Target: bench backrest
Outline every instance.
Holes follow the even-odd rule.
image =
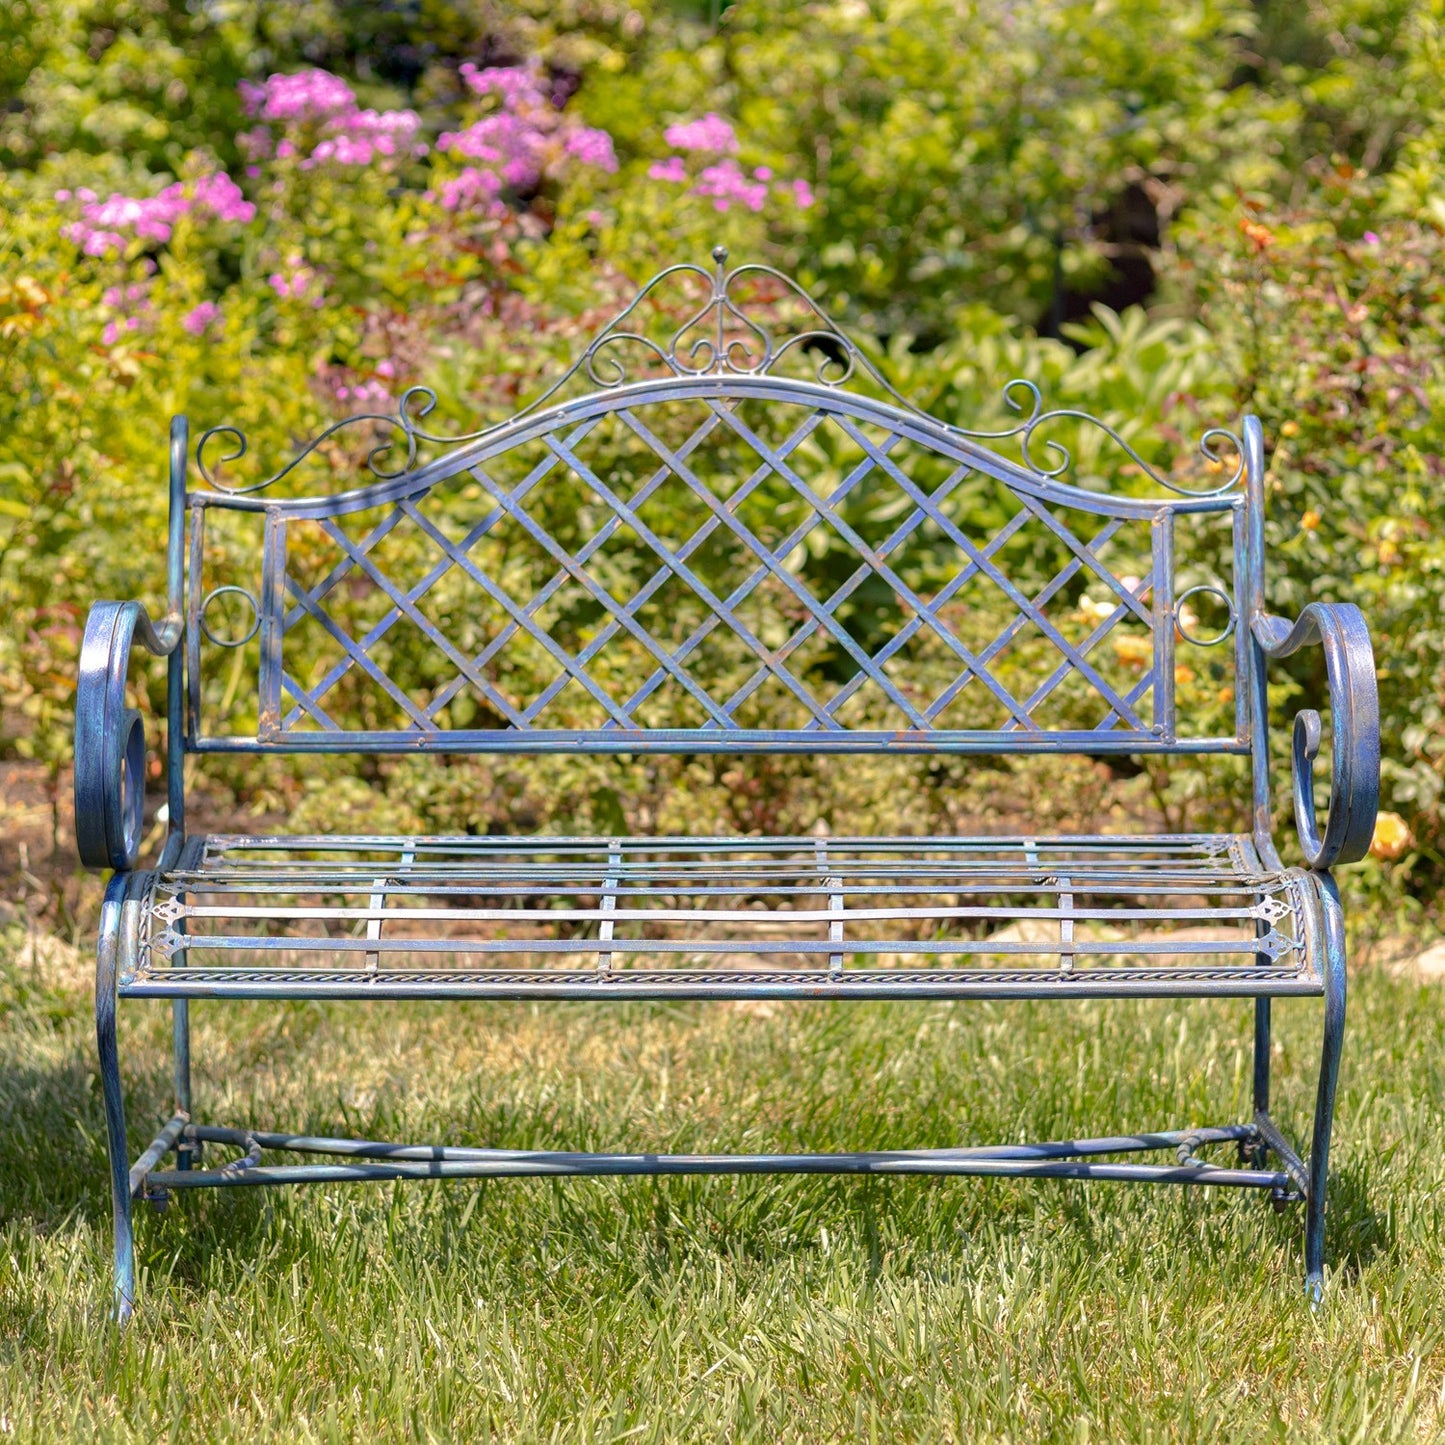
[[[859,349],[785,277],[757,265],[728,270],[723,252],[714,268],[672,267],[597,337],[548,396],[505,422],[460,439],[427,432],[430,392],[408,391],[395,418],[349,418],[304,450],[340,445],[346,429],[391,427],[391,448],[372,451],[369,484],[324,495],[280,496],[292,467],[249,487],[224,485],[213,453],[240,438],[234,428],[213,428],[196,448],[204,486],[188,493],[188,747],[194,750],[461,751],[1248,751],[1250,740],[1243,591],[1253,561],[1242,446],[1225,432],[1205,438],[1212,471],[1201,494],[1151,472],[1122,441],[1123,483],[1107,492],[1070,481],[1070,459],[1042,428],[1099,424],[1070,411],[1045,411],[1032,383],[1013,382],[1007,394],[1020,419],[992,432],[971,432],[926,416],[895,394]],[[696,310],[666,341],[648,338],[641,321],[663,287],[702,286]]]

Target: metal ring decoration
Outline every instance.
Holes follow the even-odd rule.
[[[256,597],[248,589],[234,585],[223,585],[212,589],[202,601],[199,612],[199,623],[202,634],[213,645],[224,648],[237,648],[243,646],[255,637],[260,627],[259,603]],[[214,600],[225,594],[238,595],[245,599],[252,612],[251,624],[242,636],[233,640],[216,636],[209,627],[206,620],[206,612]]]
[[[1235,630],[1237,615],[1234,601],[1225,590],[1213,584],[1202,584],[1188,589],[1176,599],[1174,614],[1174,628],[1182,639],[1191,645],[1202,647],[1213,647],[1225,642]],[[1213,637],[1202,637],[1192,634],[1183,624],[1181,616],[1183,607],[1190,597],[1200,594],[1208,594],[1221,600],[1228,611],[1228,619],[1223,630]]]
[[[1308,708],[1297,715],[1293,736],[1293,794],[1297,828],[1304,857],[1310,869],[1325,870],[1337,864],[1359,861],[1370,850],[1378,808],[1380,772],[1380,728],[1375,665],[1368,627],[1359,608],[1351,604],[1310,603],[1293,624],[1277,617],[1258,618],[1253,633],[1268,656],[1282,659],[1308,645],[1320,645],[1324,653],[1333,726],[1330,805],[1323,832],[1317,824],[1312,770],[1323,737],[1320,713]]]

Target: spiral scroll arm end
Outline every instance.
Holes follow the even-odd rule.
[[[1375,663],[1368,627],[1359,608],[1351,604],[1310,603],[1292,625],[1287,619],[1265,615],[1255,619],[1254,638],[1269,658],[1285,658],[1306,646],[1319,645],[1324,652],[1332,726],[1331,792],[1324,829],[1318,825],[1312,769],[1321,747],[1323,732],[1321,714],[1310,708],[1297,714],[1293,736],[1293,796],[1300,841],[1307,865],[1316,872],[1362,859],[1370,851],[1378,809],[1380,781],[1380,722]]]

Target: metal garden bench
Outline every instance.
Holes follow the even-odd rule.
[[[1312,603],[1292,622],[1265,609],[1263,440],[1259,421],[1205,435],[1196,471],[1153,472],[1109,427],[1069,410],[1046,411],[1031,382],[1008,387],[1015,419],[991,433],[944,424],[909,405],[793,282],[764,266],[729,267],[721,249],[713,267],[677,265],[653,280],[546,395],[505,422],[459,437],[423,429],[436,397],[414,387],[394,415],[348,418],[263,481],[231,480],[246,443],[236,428],[213,428],[191,454],[183,417],[171,428],[168,613],[156,623],[137,602],[95,604],[85,631],[77,702],[75,795],[78,848],[85,865],[111,870],[98,937],[97,1027],[113,1182],[117,1311],[127,1317],[134,1299],[132,1202],[190,1188],[436,1177],[831,1171],[1046,1177],[1242,1187],[1304,1205],[1307,1286],[1322,1289],[1326,1173],[1346,999],[1344,923],[1331,867],[1363,857],[1372,838],[1380,772],[1375,675],[1368,629],[1355,606]],[[1138,996],[1254,999],[1253,1117],[1237,1123],[1028,1145],[805,1155],[693,1156],[562,1153],[311,1137],[202,1123],[192,1105],[188,1004],[191,999],[1082,999]],[[870,837],[209,836],[187,832],[182,764],[186,753],[539,753],[898,753],[1151,755],[1236,754],[1252,779],[1237,828],[1183,835]],[[1322,718],[1300,711],[1293,736],[1294,803],[1304,867],[1285,866],[1271,834],[1266,662],[1320,647],[1333,729],[1327,821],[1318,825],[1312,780]],[[129,1158],[115,1030],[118,998],[173,1001],[175,1114],[133,1164]],[[1311,1148],[1302,1158],[1270,1117],[1271,1003],[1279,995],[1324,998],[1324,1037]],[[135,645],[168,659],[168,835],[155,867],[139,868],[147,742],[126,678]],[[301,462],[371,469],[365,484],[301,486]],[[1042,428],[1069,433],[1077,456],[1118,455],[1114,473],[1082,469]],[[663,303],[678,288],[693,297],[685,321]]]

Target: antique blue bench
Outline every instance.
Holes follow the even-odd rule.
[[[423,429],[436,397],[414,387],[394,415],[347,418],[261,481],[230,481],[246,443],[237,428],[212,428],[191,456],[185,419],[171,427],[167,616],[155,623],[139,603],[97,602],[85,630],[77,700],[75,798],[78,850],[86,866],[111,870],[99,927],[96,1014],[113,1188],[117,1312],[125,1319],[134,1300],[133,1202],[188,1188],[409,1178],[793,1171],[1016,1176],[1234,1186],[1305,1204],[1305,1271],[1315,1298],[1323,1285],[1325,1187],[1346,993],[1344,922],[1331,869],[1368,851],[1378,802],[1378,714],[1370,635],[1356,607],[1312,602],[1291,622],[1265,609],[1263,436],[1258,421],[1206,434],[1193,470],[1154,471],[1111,429],[1073,410],[1046,411],[1032,383],[1010,384],[1011,423],[989,433],[942,423],[908,404],[794,282],[763,266],[729,267],[721,249],[713,266],[674,266],[652,281],[547,394],[503,423],[458,437]],[[1144,996],[1254,1000],[1253,1116],[1243,1122],[1027,1145],[804,1155],[680,1156],[538,1152],[301,1136],[200,1122],[191,1102],[190,999],[1073,999]],[[1082,754],[1109,759],[1235,754],[1251,780],[1235,823],[1207,833],[1076,836],[828,837],[213,836],[187,831],[182,767],[186,754],[422,754]],[[1323,731],[1317,711],[1297,714],[1292,747],[1300,867],[1284,865],[1272,836],[1266,662],[1319,647],[1331,719],[1330,794],[1321,828],[1311,778]],[[175,1113],[134,1163],[129,1158],[115,1030],[118,998],[172,1000]],[[1302,1158],[1269,1114],[1272,998],[1322,996],[1324,1036],[1311,1148]],[[140,868],[147,741],[126,678],[136,645],[168,660],[168,835],[155,866]],[[344,484],[299,485],[318,463]]]

